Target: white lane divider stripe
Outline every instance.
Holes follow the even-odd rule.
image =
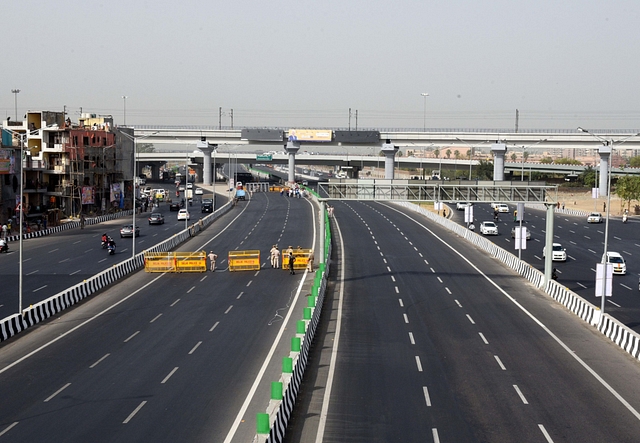
[[[404,316],[403,317],[406,324],[407,323],[408,325],[409,321],[409,320],[406,313],[402,315]]]
[[[419,372],[423,372],[423,370],[420,358],[419,356],[415,356],[415,357],[417,368]]]
[[[148,401],[144,401],[140,403],[140,404],[123,422],[123,424],[127,424],[140,410],[147,402]]]
[[[177,304],[180,300],[180,298],[177,299],[169,306],[172,307]]]
[[[162,316],[162,313],[159,314],[150,321],[150,323],[152,323],[156,321],[156,320]]]
[[[0,431],[0,436],[4,435],[6,433],[18,424],[20,422],[14,422],[6,428],[1,432]]]
[[[472,324],[476,324],[475,323],[469,314],[466,314],[466,316]]]
[[[404,306],[403,302],[401,298],[398,299],[400,307],[404,307]]]
[[[488,345],[489,343],[483,334],[484,333],[479,332],[479,334],[484,343]]]
[[[553,441],[549,434],[548,433],[545,428],[542,424],[538,424],[539,428],[543,434],[546,439],[548,443],[553,443]]]
[[[71,383],[67,383],[62,387],[47,398],[43,401],[45,402],[49,402],[52,399],[57,395],[67,388],[67,387],[71,385]]]
[[[233,305],[230,305],[228,309],[223,313],[226,314],[233,308]]]
[[[528,402],[522,393],[517,385],[513,385],[514,388],[524,404],[528,404]]]
[[[190,355],[194,353],[197,348],[202,344],[202,341],[199,341],[189,352],[188,354]]]
[[[162,380],[161,384],[165,384],[169,379],[178,369],[178,367],[176,367]]]
[[[409,334],[410,341],[412,345],[415,345],[415,340],[412,332],[407,333]]]
[[[506,371],[506,368],[497,355],[494,355],[494,357],[497,362],[502,370]]]
[[[126,339],[124,341],[125,343],[129,341],[141,332],[139,331],[137,331],[134,333]]]
[[[423,391],[427,407],[431,407],[432,406],[428,390],[429,389],[425,386],[423,386]]]
[[[217,322],[210,328],[209,332],[211,332],[219,325],[219,321]]]
[[[110,353],[107,353],[93,364],[89,367],[91,368],[94,368],[96,366],[110,355]]]

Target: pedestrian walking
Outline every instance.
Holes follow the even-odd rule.
[[[514,217],[513,221],[516,222],[517,220],[517,210],[513,210],[515,211],[513,213]]]
[[[85,217],[83,213],[81,213],[80,217],[80,221],[81,229],[84,229],[85,225]]]
[[[210,261],[210,269],[212,272],[215,271],[215,270],[217,255],[212,251],[209,252],[208,257]]]
[[[295,260],[295,256],[292,251],[291,254],[289,256],[289,265],[290,275],[295,275],[294,266]]]
[[[313,271],[314,267],[313,268],[314,258],[314,252],[312,248],[309,253],[307,265],[307,270],[309,271]]]
[[[43,220],[43,229],[46,230],[47,228],[47,217],[45,217],[47,216],[43,217],[42,222]]]
[[[279,265],[280,252],[278,249],[277,245],[273,245],[272,249],[270,251],[270,256],[272,268],[276,268],[277,270],[280,266]]]

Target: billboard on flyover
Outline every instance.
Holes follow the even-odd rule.
[[[288,141],[327,142],[332,142],[332,131],[324,129],[290,129],[288,132]]]

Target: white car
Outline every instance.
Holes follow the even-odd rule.
[[[494,222],[490,221],[483,221],[480,226],[480,232],[484,235],[498,235],[498,228],[496,224]]]
[[[567,261],[567,257],[566,250],[560,243],[553,243],[552,246],[552,261],[560,261],[564,262]],[[543,259],[545,256],[545,252],[546,248],[547,247],[543,248]]]
[[[619,253],[615,252],[608,251],[606,254],[607,258],[607,262],[613,264],[613,273],[615,274],[626,275],[626,264],[624,259]]]
[[[189,189],[193,189],[193,184],[191,183],[187,183],[186,188]]]
[[[457,202],[456,205],[456,209],[459,210],[464,210],[466,207],[471,206],[471,203],[463,202]]]
[[[509,212],[509,208],[507,204],[499,203],[497,205],[496,203],[494,209],[497,209],[499,213],[507,213]]]
[[[201,188],[196,188],[195,193],[197,195],[203,195],[203,189]]]
[[[602,223],[603,221],[603,219],[601,213],[596,212],[592,212],[587,218],[587,222],[590,223]]]
[[[190,215],[189,212],[185,209],[180,209],[178,213],[177,220],[188,220],[190,219]]]

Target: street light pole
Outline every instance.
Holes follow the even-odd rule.
[[[14,95],[15,114],[16,123],[18,121],[17,102],[17,94],[20,93],[20,89],[12,89],[11,91]]]
[[[420,95],[423,96],[424,100],[423,121],[423,132],[426,132],[426,99],[429,95],[428,93],[424,92]]]
[[[608,230],[610,215],[611,191],[611,181],[612,159],[614,151],[614,141],[611,139],[606,139],[585,129],[578,127],[578,131],[589,134],[603,143],[603,145],[611,148],[610,156],[607,167],[607,203],[605,219],[604,250],[601,261],[603,273],[601,292],[601,307],[600,311],[601,315],[601,319],[605,312],[605,299],[607,275],[606,271],[608,243]],[[618,141],[618,145],[623,143],[631,138],[638,136],[640,132]],[[603,172],[601,169],[601,176]]]
[[[123,126],[126,126],[126,99],[129,97],[124,95],[122,96],[123,102]]]
[[[25,166],[24,165],[24,145],[27,134],[26,133],[20,137],[20,156],[21,160],[20,167],[20,199],[18,207],[20,212],[19,219],[19,309],[18,311],[21,316],[23,313],[22,305],[23,291],[23,227],[24,183],[25,174],[24,173]]]

